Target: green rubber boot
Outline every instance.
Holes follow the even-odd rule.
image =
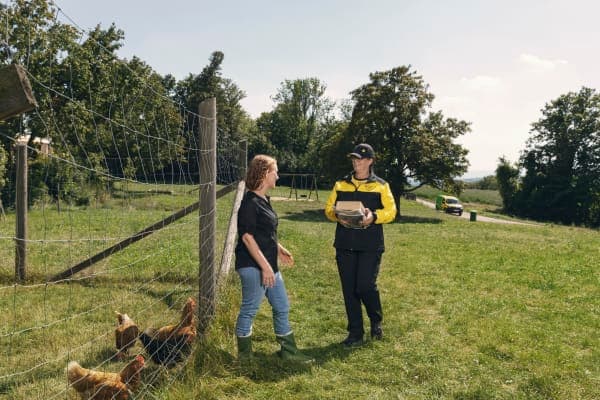
[[[283,336],[276,335],[276,339],[281,345],[281,349],[278,353],[282,359],[287,360],[305,363],[311,363],[315,361],[312,357],[305,355],[299,351],[296,345],[293,333]]]
[[[253,358],[252,347],[252,343],[251,336],[244,337],[237,337],[238,355],[238,359],[241,363],[250,362]]]

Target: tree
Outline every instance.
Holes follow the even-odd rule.
[[[485,176],[475,185],[477,189],[484,190],[498,190],[498,184],[497,179],[495,175],[487,175],[489,176]]]
[[[18,63],[26,66],[39,107],[36,112],[19,119],[12,120],[0,127],[5,148],[12,142],[8,138],[28,127],[33,135],[51,137],[55,155],[88,169],[82,180],[98,188],[106,185],[106,173],[122,176],[124,172],[124,160],[128,158],[132,160],[137,178],[151,180],[170,160],[180,158],[182,122],[178,109],[169,97],[169,82],[136,57],[129,61],[121,61],[115,53],[122,45],[124,33],[113,24],[107,30],[97,27],[84,35],[73,27],[57,21],[52,3],[42,0],[15,0],[2,14],[6,35],[4,48],[0,55],[0,63]],[[56,168],[57,181],[68,179],[67,168]]]
[[[242,107],[240,103],[247,95],[231,80],[221,76],[221,65],[224,60],[224,54],[218,50],[210,55],[209,62],[198,75],[189,74],[186,78],[176,83],[174,90],[174,99],[188,110],[197,113],[199,104],[204,100],[215,97],[217,106],[217,122],[220,138],[225,137],[232,140],[238,140],[243,136],[241,130],[247,127],[249,117]],[[188,120],[187,125],[191,127],[197,127],[197,121]],[[190,115],[188,119],[194,117]]]
[[[232,80],[221,77],[221,65],[224,59],[224,54],[218,50],[211,54],[208,65],[204,67],[200,74],[196,75],[190,74],[184,79],[178,82],[174,88],[174,99],[186,109],[193,112],[185,114],[185,122],[190,132],[187,139],[191,148],[197,148],[199,126],[196,115],[200,102],[215,96],[217,109],[217,124],[219,143],[228,143],[232,145],[247,137],[252,125],[251,119],[242,107],[240,102],[246,97],[245,93]],[[221,146],[217,151],[220,159],[227,158],[234,162],[234,152]],[[192,173],[196,167],[195,154],[189,154],[190,170]]]
[[[335,104],[325,96],[326,86],[316,78],[304,78],[306,79],[284,80],[273,99],[275,106],[273,111],[261,114],[257,121],[257,129],[268,142],[272,145],[273,153],[277,159],[281,170],[287,172],[319,172],[322,164],[319,151],[328,139],[328,129],[324,129],[333,120],[332,111]]]
[[[79,46],[73,48],[59,65],[61,74],[57,83],[69,90],[60,99],[60,109],[55,104],[54,118],[60,122],[60,129],[47,134],[62,140],[56,142],[58,151],[63,150],[93,171],[101,171],[117,176],[124,176],[125,159],[129,159],[136,170],[133,177],[145,181],[156,181],[156,178],[171,161],[180,159],[182,150],[181,119],[178,109],[168,96],[167,88],[163,85],[166,81],[135,55],[130,61],[120,61],[115,54],[120,47],[125,34],[113,24],[106,30],[97,27],[88,33],[86,40]],[[103,175],[91,174],[96,182]]]
[[[489,175],[475,181],[469,182],[465,182],[465,188],[469,189],[486,190],[498,190],[498,185],[497,180],[495,175]]]
[[[526,149],[523,153],[520,163],[525,172],[518,195],[519,209],[522,214],[533,217],[560,221],[566,223],[581,223],[599,226],[600,222],[596,211],[600,206],[600,96],[595,90],[583,87],[578,93],[570,92],[545,105],[540,120],[532,124],[531,136],[528,140]]]
[[[408,66],[401,66],[388,71],[370,73],[370,82],[354,90],[351,94],[354,106],[350,122],[338,153],[344,155],[349,153],[354,144],[362,142],[370,143],[376,149],[376,173],[388,181],[397,200],[404,193],[415,189],[409,189],[411,182],[417,181],[420,186],[427,184],[440,188],[447,188],[456,186],[453,178],[466,172],[468,165],[466,157],[468,151],[458,144],[454,143],[454,139],[470,131],[469,123],[451,118],[444,118],[442,112],[429,112],[434,97],[421,77]]]
[[[11,148],[13,143],[12,138],[28,129],[34,134],[48,129],[41,121],[52,117],[51,112],[60,106],[59,96],[43,88],[43,85],[53,85],[57,80],[58,71],[57,64],[60,58],[77,45],[76,40],[77,34],[74,28],[57,22],[54,17],[55,11],[46,0],[15,0],[8,6],[2,6],[1,23],[4,28],[2,32],[2,42],[0,54],[0,64],[4,65],[13,63],[23,65],[30,75],[29,79],[38,104],[38,111],[22,115],[17,118],[13,118],[0,124],[0,142],[10,157],[14,157]],[[2,193],[5,204],[10,204],[14,199],[14,187],[15,161],[9,158],[6,175],[10,178]]]
[[[500,195],[503,201],[503,207],[505,211],[512,212],[516,209],[514,204],[515,197],[519,188],[519,170],[518,166],[514,166],[504,157],[500,157],[498,165],[496,169],[496,179]]]

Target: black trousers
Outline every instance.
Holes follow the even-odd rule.
[[[364,333],[362,312],[362,308],[361,304],[364,305],[372,327],[382,322],[383,315],[380,297],[376,282],[379,271],[382,254],[381,252],[356,251],[341,249],[336,249],[336,258],[342,289],[348,322],[347,329],[350,335],[354,337],[362,337]]]

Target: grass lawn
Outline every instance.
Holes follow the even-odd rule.
[[[326,195],[323,191],[320,202],[274,202],[280,217],[280,239],[295,255],[297,266],[283,270],[292,304],[291,317],[299,344],[318,361],[309,367],[284,363],[277,359],[269,307],[265,302],[254,326],[254,343],[257,361],[252,368],[240,368],[235,361],[234,323],[239,302],[239,284],[235,274],[223,291],[217,319],[208,337],[199,345],[194,365],[189,366],[187,378],[164,393],[166,399],[242,399],[600,399],[600,275],[596,265],[600,256],[597,231],[565,227],[542,226],[534,227],[474,223],[428,209],[413,202],[402,202],[403,219],[386,227],[386,247],[379,282],[385,313],[385,339],[350,351],[336,344],[345,337],[345,317],[332,246],[334,225],[324,220],[322,210]]]
[[[385,226],[386,248],[378,281],[384,308],[384,339],[349,351],[337,344],[345,337],[345,316],[332,244],[335,225],[325,220],[322,212],[328,191],[321,191],[318,201],[273,201],[280,218],[280,241],[295,254],[296,266],[282,268],[291,303],[291,321],[299,346],[317,360],[309,366],[283,362],[277,356],[269,306],[265,301],[254,324],[255,364],[243,368],[237,363],[234,326],[240,299],[238,276],[233,272],[220,287],[216,317],[208,334],[199,341],[189,364],[166,372],[150,363],[144,374],[145,385],[135,398],[170,399],[600,399],[600,285],[598,231],[560,226],[521,226],[473,222],[440,213],[410,201],[402,201],[402,220]],[[179,307],[187,296],[197,294],[197,216],[189,216],[168,229],[131,246],[127,251],[106,260],[96,271],[108,273],[67,285],[23,289],[10,287],[14,256],[9,245],[3,246],[0,293],[0,378],[0,398],[14,399],[49,398],[76,398],[72,389],[67,389],[63,371],[68,358],[92,365],[103,363],[107,370],[116,371],[123,365],[109,360],[113,348],[114,310],[131,313],[141,326],[155,326],[178,319]],[[105,208],[78,218],[75,212],[55,221],[51,213],[38,213],[38,219],[72,240],[95,229],[107,229],[104,234],[116,238],[145,227],[170,210],[176,197],[165,198],[170,207],[161,210],[161,197],[155,195],[156,207],[149,210],[147,198],[121,204],[118,213]],[[45,251],[31,257],[40,267],[31,280],[62,270],[78,257],[75,251],[95,252],[86,248],[63,252],[64,266]],[[232,193],[219,201],[217,246],[220,253],[230,211]],[[14,235],[9,216],[0,229],[1,236]],[[6,377],[31,365],[42,366],[27,374]],[[194,200],[193,196],[181,195],[182,206]]]

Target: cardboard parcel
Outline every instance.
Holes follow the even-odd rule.
[[[335,212],[339,222],[346,227],[350,228],[359,229],[364,228],[362,222],[365,212],[362,202],[358,201],[338,201],[335,206]]]

